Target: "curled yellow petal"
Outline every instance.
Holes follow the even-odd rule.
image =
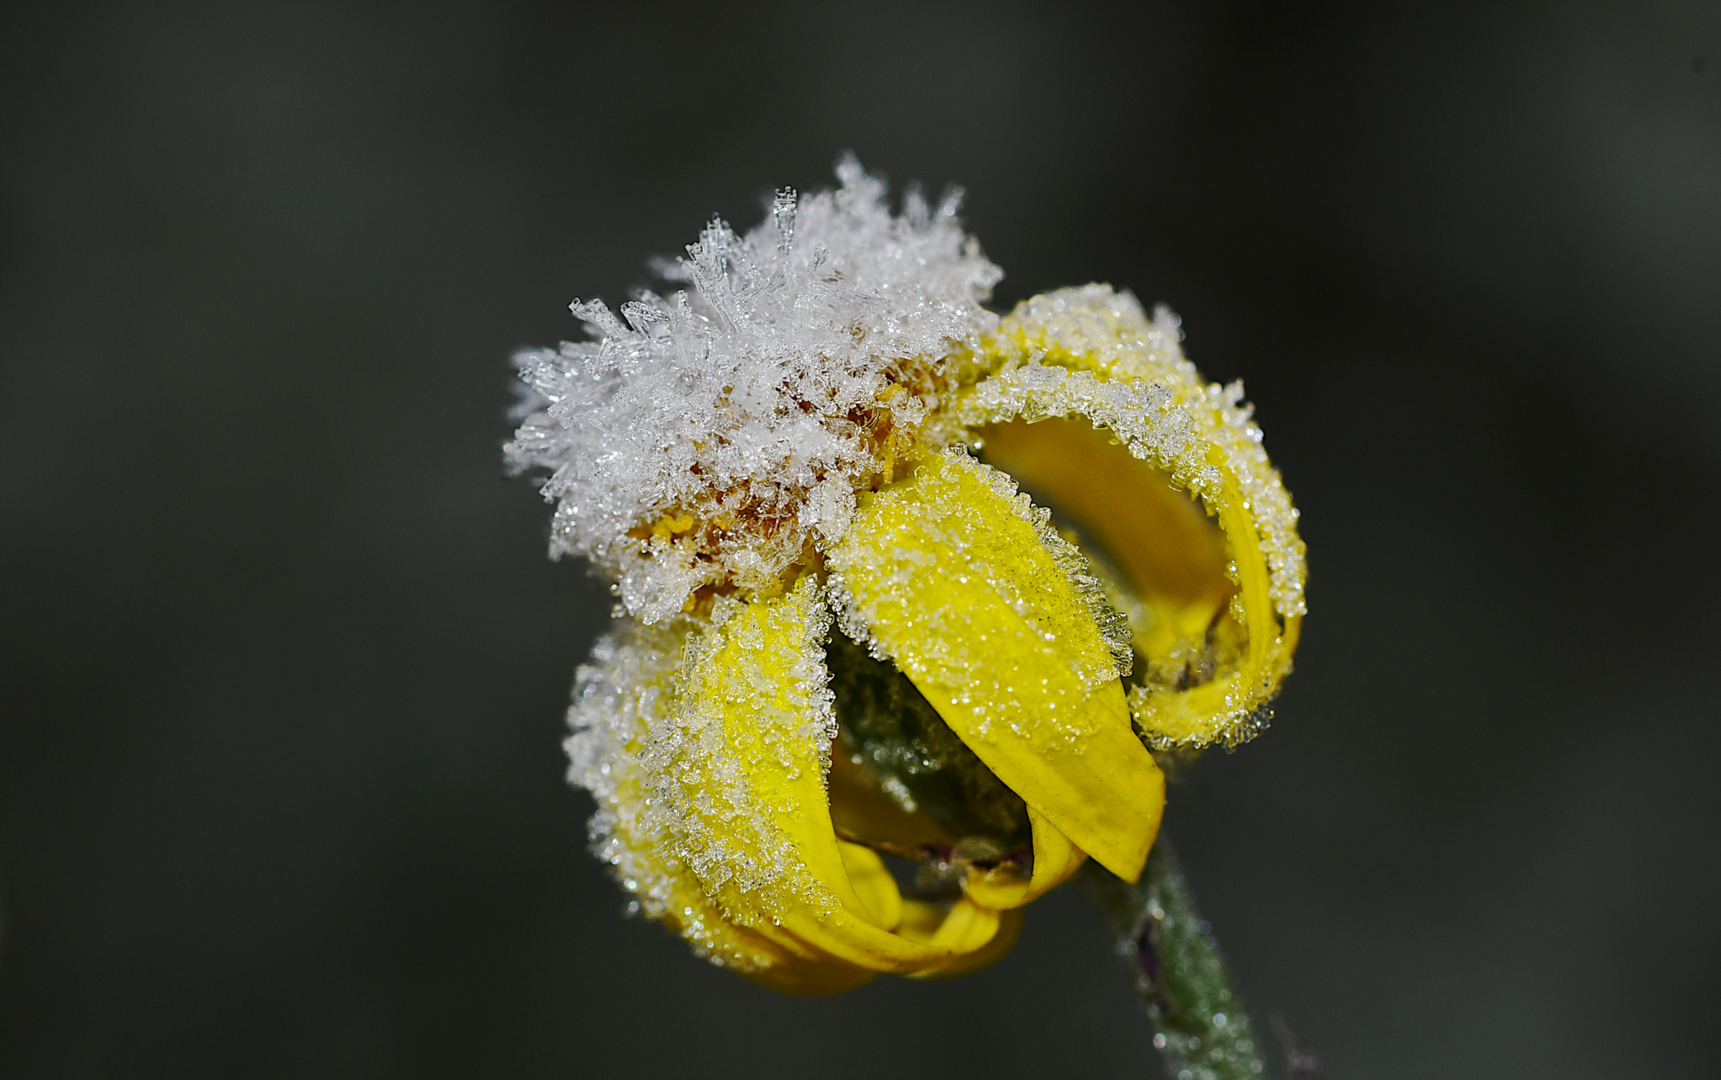
[[[681,933],[700,956],[754,978],[773,971],[777,977],[813,981],[831,977],[788,971],[801,963],[800,954],[757,932],[735,924],[706,893],[697,875],[680,857],[680,822],[663,800],[653,798],[653,786],[662,781],[646,764],[645,751],[666,721],[664,705],[673,695],[680,657],[687,638],[687,626],[647,627],[634,623],[597,642],[591,662],[580,669],[580,690],[568,716],[573,732],[565,744],[571,760],[570,775],[590,790],[598,806],[591,825],[597,854],[607,863],[630,899],[630,908]]]
[[[821,645],[830,618],[810,577],[789,593],[727,608],[688,640],[671,710],[643,757],[660,780],[652,794],[663,801],[676,821],[679,855],[730,922],[754,933],[791,958],[780,981],[765,963],[755,977],[784,988],[817,993],[824,984],[809,965],[902,973],[939,969],[986,946],[1000,925],[995,912],[977,914],[962,902],[939,908],[940,923],[929,935],[902,931],[904,904],[894,881],[873,852],[837,839],[826,794],[827,757],[835,726],[825,679]]]
[[[1176,322],[1163,312],[1150,323],[1133,298],[1096,285],[1034,297],[1005,319],[987,347],[997,372],[971,389],[960,411],[984,444],[986,458],[1011,473],[1105,553],[1117,571],[1108,591],[1129,619],[1135,650],[1146,663],[1128,697],[1133,717],[1153,746],[1166,749],[1243,742],[1264,727],[1269,703],[1290,667],[1304,609],[1305,551],[1296,531],[1297,512],[1264,451],[1239,386],[1206,385],[1180,352]]]
[[[887,930],[895,930],[901,925],[903,917],[903,900],[894,879],[878,854],[862,845],[839,841],[839,849],[845,871],[852,887],[876,925]]]
[[[1129,620],[1135,645],[1145,657],[1164,656],[1182,639],[1202,635],[1236,589],[1225,573],[1229,555],[1222,530],[1189,495],[1175,487],[1163,471],[1136,457],[1083,417],[1028,422],[1017,419],[987,426],[982,432],[985,459],[1003,470],[1070,521],[1109,558],[1138,603],[1122,607]]]
[[[1009,864],[989,869],[972,868],[964,882],[964,889],[968,898],[984,906],[1001,910],[1019,908],[1066,881],[1080,866],[1086,856],[1050,821],[1030,807],[1029,815],[1033,833],[1033,860],[1031,873],[1025,877]]]
[[[961,976],[988,966],[1004,956],[1014,945],[1020,934],[1024,913],[1019,909],[996,911],[983,907],[970,898],[960,901],[946,915],[938,906],[912,902],[911,906],[925,909],[924,922],[939,926],[937,933],[947,942],[968,938],[978,940],[984,935],[984,943],[970,951],[963,952],[946,965],[906,974],[919,979],[941,979]]]
[[[829,555],[846,603],[845,627],[894,661],[977,757],[1072,843],[1118,875],[1134,881],[1156,834],[1163,801],[1163,777],[1132,731],[1113,645],[1101,635],[1094,597],[1079,590],[1072,555],[1003,476],[956,453],[926,458],[903,480],[860,500],[851,524]]]

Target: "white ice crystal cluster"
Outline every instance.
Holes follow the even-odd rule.
[[[960,367],[999,320],[982,306],[1002,274],[957,223],[958,192],[933,207],[911,189],[898,216],[886,206],[886,186],[849,157],[838,166],[839,188],[799,198],[790,190],[778,195],[765,221],[742,236],[716,218],[663,276],[685,288],[666,297],[643,291],[615,313],[598,300],[572,304],[592,340],[521,352],[515,359],[526,393],[516,415],[524,421],[505,450],[511,470],[549,469],[542,494],[555,504],[551,555],[575,554],[614,575],[624,609],[649,624],[680,611],[706,585],[767,593],[847,525],[857,490],[891,479],[898,462],[953,437],[938,427],[937,398],[957,384]]]

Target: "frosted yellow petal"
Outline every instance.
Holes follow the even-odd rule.
[[[677,692],[681,705],[674,730],[647,754],[670,783],[659,789],[680,816],[686,858],[727,918],[773,944],[787,958],[752,975],[760,981],[798,992],[816,993],[855,984],[853,974],[820,974],[819,967],[905,972],[940,968],[986,944],[998,926],[957,907],[950,914],[965,920],[922,941],[894,932],[903,912],[895,884],[874,853],[836,839],[825,791],[826,756],[835,726],[824,684],[822,642],[829,618],[812,581],[806,578],[791,593],[732,607],[688,644]]]
[[[1127,611],[1137,647],[1148,658],[1166,654],[1180,639],[1201,635],[1235,590],[1225,573],[1228,556],[1224,533],[1190,496],[1174,487],[1166,473],[1139,459],[1084,418],[1029,423],[1016,420],[983,428],[984,459],[1000,468],[1071,521],[1110,557],[1146,611]]]
[[[997,366],[995,374],[971,388],[958,411],[983,441],[987,460],[999,465],[1079,527],[1125,579],[1113,600],[1128,615],[1135,647],[1148,662],[1129,698],[1133,718],[1153,745],[1164,749],[1244,742],[1264,727],[1268,705],[1290,667],[1304,609],[1305,554],[1296,526],[1298,514],[1266,454],[1240,385],[1208,385],[1182,354],[1176,320],[1163,310],[1150,321],[1132,296],[1092,284],[1031,298],[1004,319],[984,349]]]
[[[1007,478],[958,454],[925,458],[909,477],[861,500],[851,526],[831,551],[855,632],[865,634],[907,675],[959,738],[1004,782],[1078,847],[1123,878],[1136,879],[1157,831],[1163,800],[1163,777],[1132,730],[1112,651],[1099,632],[1092,604],[1050,552],[1025,497],[1016,496]]]
[[[566,744],[575,768],[597,801],[599,813],[594,821],[600,854],[641,915],[661,921],[687,939],[700,956],[745,975],[779,967],[797,958],[796,949],[732,922],[708,895],[691,867],[678,856],[677,819],[653,793],[659,779],[646,761],[646,750],[668,719],[663,706],[672,696],[680,658],[687,642],[688,625],[649,627],[630,622],[600,641],[594,650],[592,664],[582,668],[571,720],[575,731]]]

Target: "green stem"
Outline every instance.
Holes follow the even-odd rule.
[[[1162,836],[1156,844],[1139,882],[1129,885],[1090,861],[1084,870],[1084,893],[1114,939],[1116,951],[1133,973],[1136,990],[1155,1029],[1154,1045],[1161,1051],[1168,1075],[1176,1080],[1258,1080],[1266,1071],[1248,1017],[1234,990],[1208,923],[1200,917],[1191,891],[1174,853]]]

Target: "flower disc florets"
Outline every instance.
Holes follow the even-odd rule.
[[[899,465],[950,439],[937,423],[941,395],[972,375],[959,369],[998,319],[982,306],[1002,273],[956,223],[959,193],[948,194],[935,209],[911,189],[898,216],[889,212],[885,185],[849,157],[838,168],[840,188],[799,199],[791,190],[778,195],[765,222],[741,236],[719,218],[662,274],[687,287],[667,297],[643,291],[616,314],[598,300],[572,304],[592,339],[516,355],[526,395],[516,413],[525,421],[505,451],[511,469],[549,468],[543,494],[556,502],[551,553],[581,555],[614,575],[626,611],[651,623],[685,608],[701,588],[765,594],[780,589],[846,522],[857,491],[891,480]]]

